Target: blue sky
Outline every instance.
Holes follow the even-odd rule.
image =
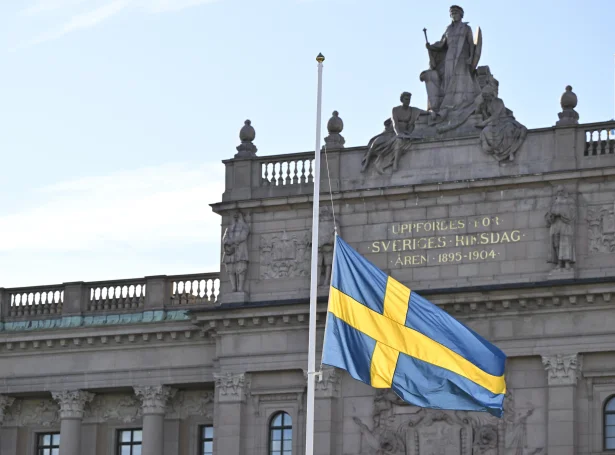
[[[257,133],[255,142],[261,155],[307,151],[314,147],[316,53],[326,55],[323,98],[323,124],[335,108],[344,120],[347,146],[363,145],[380,130],[402,90],[414,93],[412,104],[424,108],[427,95],[417,76],[428,64],[422,29],[426,27],[431,41],[438,40],[448,23],[449,1],[365,0],[14,0],[0,3],[0,58],[2,62],[0,109],[0,285],[6,287],[218,270],[220,221],[207,204],[220,200],[223,182],[223,160],[233,156],[243,121],[250,117]],[[484,41],[481,64],[487,64],[500,82],[500,95],[519,121],[532,128],[554,125],[559,111],[559,97],[569,83],[578,96],[582,123],[613,119],[615,30],[612,24],[611,0],[564,1],[544,0],[504,2],[474,0],[461,3],[466,13],[464,20],[482,28]]]

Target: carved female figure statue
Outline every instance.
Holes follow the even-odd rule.
[[[440,41],[431,44],[427,43],[426,46],[430,53],[430,63],[431,69],[421,74],[421,80],[426,82],[430,109],[437,113],[440,121],[447,118],[451,124],[447,129],[451,129],[463,123],[474,112],[473,105],[476,98],[481,92],[474,72],[477,62],[475,55],[476,46],[473,39],[471,27],[466,23],[461,21],[464,16],[464,10],[460,6],[454,5],[449,8],[452,22],[447,28]]]
[[[547,225],[550,229],[551,247],[548,262],[555,264],[557,269],[570,269],[572,264],[576,262],[574,238],[574,225],[576,218],[576,205],[572,196],[559,185],[556,190],[556,195],[553,201],[551,208],[546,215],[546,219]]]
[[[223,262],[230,280],[231,286],[233,292],[243,292],[248,262],[248,252],[247,241],[250,231],[248,224],[245,221],[242,213],[238,211],[233,214],[233,220],[230,226],[226,230],[223,237]]]
[[[476,125],[479,128],[483,128],[480,136],[481,147],[484,152],[489,154],[499,161],[507,160],[513,161],[516,153],[523,143],[527,134],[527,128],[516,121],[510,110],[505,107],[504,103],[497,95],[497,89],[495,85],[490,84],[485,86],[482,92],[482,102],[479,108],[485,119]]]

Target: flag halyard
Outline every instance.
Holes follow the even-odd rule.
[[[477,411],[486,411],[498,417],[502,415],[502,406],[506,388],[504,376],[505,356],[503,352],[439,308],[384,273],[360,255],[338,236],[330,291],[327,325],[323,350],[323,363],[346,370],[354,378],[376,388],[391,388],[407,403],[429,408]]]

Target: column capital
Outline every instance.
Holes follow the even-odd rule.
[[[227,401],[225,402],[235,401],[239,402],[244,400],[247,390],[250,386],[249,381],[244,373],[237,374],[227,373],[214,373],[215,385],[218,397],[220,401]]]
[[[581,370],[581,357],[576,353],[574,354],[559,354],[542,356],[542,362],[547,374],[548,386],[568,385],[576,385],[578,376]]]
[[[328,398],[337,397],[339,393],[339,386],[340,386],[342,377],[339,371],[333,367],[323,367],[315,379],[315,398]],[[307,382],[307,371],[303,370],[304,376]]]
[[[176,394],[177,390],[167,386],[161,385],[157,386],[135,386],[133,387],[135,394],[142,404],[142,415],[150,415],[154,414],[163,415],[165,412],[167,401]]]
[[[12,405],[15,400],[15,398],[3,395],[0,395],[0,425],[3,423],[5,411]]]
[[[68,391],[52,392],[52,396],[55,401],[57,401],[60,407],[60,419],[83,419],[85,404],[93,400],[95,395],[92,393],[80,390],[76,390],[74,391]]]

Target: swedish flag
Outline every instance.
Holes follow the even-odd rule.
[[[322,363],[346,370],[352,377],[376,388],[390,388],[404,401],[421,407],[453,410],[486,411],[501,418],[503,401],[506,390],[504,374],[506,356],[502,351],[437,307],[380,270],[360,255],[337,236]]]

